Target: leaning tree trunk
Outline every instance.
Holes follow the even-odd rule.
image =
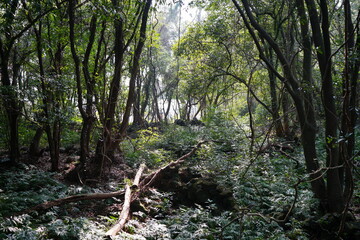
[[[51,171],[59,171],[59,155],[60,127],[58,122],[58,117],[56,117],[51,124],[51,111],[54,115],[53,109],[49,109],[51,104],[56,105],[53,94],[50,89],[49,90],[45,81],[45,72],[43,60],[42,34],[42,24],[40,20],[38,28],[34,28],[36,39],[36,47],[38,60],[40,80],[40,88],[42,92],[43,96],[42,100],[43,106],[43,112],[45,119],[45,131],[47,135],[48,144],[50,153],[51,165]]]
[[[307,165],[308,173],[310,169],[315,172],[314,177],[321,177],[321,172],[315,170],[319,169],[319,165],[317,161],[316,142],[316,136],[317,128],[315,116],[315,110],[313,104],[313,96],[310,90],[312,85],[312,59],[311,42],[309,34],[309,23],[305,12],[305,8],[303,0],[297,0],[297,11],[299,16],[301,20],[301,30],[302,42],[304,49],[303,48],[302,77],[302,84],[305,89],[303,95],[304,100],[305,120],[302,120],[302,144],[304,149],[305,159],[313,159],[313,161],[307,161]],[[325,185],[321,184],[316,186],[318,189],[313,192],[317,192],[322,195],[317,197],[321,199],[326,199]]]
[[[84,75],[86,90],[86,105],[84,108],[83,97],[83,92],[81,78],[80,64],[80,60],[76,50],[75,33],[75,1],[71,0],[69,3],[68,13],[69,15],[69,34],[71,51],[74,63],[75,69],[75,75],[77,88],[78,98],[78,108],[83,119],[81,132],[80,137],[80,163],[76,170],[82,172],[85,163],[89,156],[89,146],[94,123],[96,119],[95,115],[93,111],[94,105],[93,100],[94,96],[95,80],[94,81],[95,76],[91,76],[89,70],[89,60],[90,56],[95,40],[96,31],[97,25],[97,19],[96,15],[93,15],[90,22],[89,32],[90,34],[88,42],[82,63],[83,77]],[[95,61],[98,64],[98,54]],[[101,41],[103,33],[102,31],[100,38]],[[94,68],[98,68],[97,64],[95,64]]]

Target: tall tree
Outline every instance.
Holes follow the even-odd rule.
[[[289,2],[290,7],[292,3],[296,7],[299,19],[300,27],[302,49],[303,53],[301,73],[302,72],[301,80],[298,79],[297,74],[294,70],[292,62],[295,58],[289,58],[289,54],[282,48],[280,44],[261,24],[257,18],[253,14],[254,6],[249,4],[248,0],[242,0],[243,9],[236,0],[231,0],[240,14],[260,52],[260,56],[274,74],[283,81],[287,90],[290,94],[297,110],[297,115],[300,122],[302,142],[307,168],[310,175],[311,184],[316,197],[320,198],[329,212],[342,212],[344,208],[344,196],[342,190],[342,183],[340,174],[339,147],[338,141],[339,115],[337,112],[335,101],[335,93],[332,72],[333,67],[332,59],[333,55],[331,45],[329,8],[327,1],[320,1],[319,4],[312,0]],[[324,181],[322,172],[317,161],[317,156],[315,144],[316,132],[316,127],[315,108],[313,104],[313,97],[316,93],[313,82],[312,67],[312,50],[316,49],[316,61],[318,64],[320,72],[320,76],[322,104],[324,111],[325,119],[324,123],[325,135],[324,143],[326,146],[327,155],[326,160],[326,186]],[[282,73],[278,71],[267,57],[261,53],[263,47],[261,38],[271,47],[282,66]],[[259,33],[260,39],[256,33]],[[311,39],[314,45],[312,47]]]
[[[100,23],[99,18],[99,14],[101,18],[101,11],[97,11],[90,16],[90,23],[86,32],[82,32],[82,34],[75,34],[77,25],[83,25],[88,19],[86,16],[81,19],[76,17],[76,1],[70,1],[68,10],[69,18],[69,30],[70,46],[75,69],[75,76],[78,96],[77,99],[78,108],[82,118],[82,127],[80,137],[80,161],[79,170],[82,169],[88,158],[90,153],[90,141],[94,125],[96,120],[95,105],[95,101],[99,93],[96,92],[97,79],[99,75],[103,74],[105,64],[101,64],[101,59],[105,59],[102,55],[102,49],[106,47],[104,44],[106,25],[106,18],[102,17],[103,19]],[[85,44],[81,57],[77,45]],[[84,6],[84,11],[94,10],[94,6]],[[79,10],[78,11],[78,15],[84,15]],[[98,25],[102,26],[100,31],[98,31]],[[102,7],[106,8],[109,6],[104,6]],[[83,40],[87,38],[87,42]],[[93,62],[89,60],[93,58]]]
[[[9,134],[9,153],[11,161],[14,162],[18,159],[19,155],[18,121],[21,114],[18,92],[18,80],[20,68],[19,59],[24,59],[24,56],[19,56],[20,53],[26,53],[26,51],[19,51],[22,45],[18,43],[31,27],[35,25],[38,20],[56,8],[49,3],[39,10],[41,11],[35,11],[34,16],[29,22],[28,13],[25,6],[28,2],[27,1],[11,0],[9,1],[1,2],[0,6],[2,14],[2,22],[0,30],[3,34],[0,35],[0,53],[1,85],[1,93],[5,111],[7,115]],[[39,2],[34,5],[41,5],[43,2]]]
[[[344,14],[345,30],[344,41],[345,45],[344,54],[345,62],[343,78],[343,100],[340,139],[340,158],[339,162],[344,166],[344,169],[340,169],[340,180],[344,186],[344,196],[346,201],[349,202],[352,196],[354,188],[353,171],[353,162],[355,154],[355,129],[357,117],[356,110],[359,105],[357,98],[358,94],[357,93],[360,64],[360,36],[359,27],[360,15],[357,16],[357,31],[354,27],[352,14],[351,3],[349,0],[345,0],[343,5],[344,7]]]
[[[115,65],[113,78],[110,84],[109,93],[105,110],[102,136],[97,143],[95,161],[97,175],[101,174],[104,163],[112,157],[114,152],[125,133],[128,125],[130,114],[135,97],[135,84],[139,70],[139,63],[146,36],[148,14],[149,13],[152,0],[147,0],[136,4],[135,7],[130,4],[128,5],[127,16],[120,12],[114,21],[115,37],[115,44],[114,48],[115,54]],[[115,115],[115,111],[117,106],[120,90],[120,86],[124,64],[124,55],[137,34],[139,34],[132,59],[130,70],[129,92],[125,109],[121,125],[119,131],[114,131]],[[113,3],[114,8],[118,10],[125,6],[125,2],[121,2],[114,0]],[[125,28],[132,25],[132,31],[130,36]],[[141,21],[140,27],[138,30],[138,26]]]
[[[308,119],[312,114],[308,114],[307,110],[313,112],[314,108],[306,109],[304,104],[306,100],[301,90],[300,83],[293,71],[290,60],[286,56],[279,45],[259,23],[254,16],[248,1],[244,0],[242,1],[245,13],[237,1],[233,0],[233,3],[243,19],[261,54],[262,48],[259,40],[254,30],[255,29],[259,34],[270,46],[274,51],[282,66],[283,75],[280,74],[268,60],[264,55],[259,55],[266,63],[269,68],[282,80],[291,96],[296,107],[301,128],[301,137],[303,146],[307,169],[310,174],[312,188],[315,194],[315,196],[322,200],[323,204],[325,204],[327,199],[325,183],[319,170],[319,165],[317,161],[317,157],[315,145],[315,134],[316,130],[314,127],[313,122]]]

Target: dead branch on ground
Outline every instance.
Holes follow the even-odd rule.
[[[129,217],[131,201],[131,197],[132,193],[130,184],[126,184],[125,189],[125,195],[124,202],[120,216],[117,222],[111,229],[106,232],[106,235],[113,236],[114,236],[120,231],[121,231],[127,221]],[[134,179],[132,186],[138,186],[139,184],[142,173],[145,168],[145,164],[141,164]]]

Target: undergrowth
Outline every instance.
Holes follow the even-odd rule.
[[[134,167],[143,162],[150,168],[157,168],[187,153],[200,141],[207,141],[186,164],[203,176],[208,176],[232,191],[236,204],[236,211],[219,211],[217,205],[209,199],[208,204],[188,206],[172,206],[172,199],[178,197],[172,193],[161,192],[154,190],[141,200],[147,205],[148,212],[134,212],[123,233],[112,239],[195,239],[303,239],[308,239],[308,234],[304,229],[304,223],[318,215],[318,204],[309,188],[309,184],[305,181],[298,184],[299,179],[307,179],[301,148],[295,146],[290,158],[276,151],[260,154],[250,154],[250,142],[239,127],[224,116],[219,115],[207,120],[206,127],[169,125],[162,130],[154,129],[140,130],[137,138],[125,140],[121,146],[126,164]],[[98,191],[89,187],[69,186],[54,179],[54,174],[40,171],[31,166],[24,166],[0,172],[0,239],[105,239],[105,232],[118,219],[118,212],[107,216],[102,215],[91,217],[82,215],[76,203],[55,207],[43,212],[36,212],[8,217],[40,203],[74,194]],[[355,201],[359,201],[359,192],[355,191]],[[81,217],[73,217],[70,213],[76,212]],[[280,221],[288,217],[284,223]],[[291,214],[287,215],[292,207]]]

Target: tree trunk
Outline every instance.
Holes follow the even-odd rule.
[[[138,77],[136,83],[136,87],[134,104],[133,105],[133,124],[138,126],[142,126],[144,123],[143,116],[142,118],[141,112],[141,108],[140,110],[141,104],[141,82],[142,82],[140,77]]]
[[[10,141],[9,145],[10,149],[9,156],[12,163],[15,163],[18,159],[20,155],[19,148],[18,126],[19,113],[17,109],[18,104],[16,104],[15,99],[11,99],[11,104],[7,106],[6,113],[7,111],[9,125],[10,135]]]
[[[327,173],[327,188],[328,210],[330,212],[342,212],[344,208],[344,202],[338,167],[339,163],[338,134],[337,130],[339,122],[335,104],[332,75],[331,72],[332,67],[331,54],[331,48],[329,28],[329,24],[327,2],[324,0],[320,0],[320,8],[322,20],[320,28],[320,22],[316,8],[315,2],[312,0],[306,0],[307,7],[309,12],[310,21],[312,29],[314,43],[317,50],[317,57],[319,64],[322,80],[322,98],[325,115],[325,140],[327,152],[327,158],[326,156],[328,170]]]
[[[275,132],[277,137],[283,137],[284,135],[283,127],[282,124],[279,112],[278,102],[277,98],[276,87],[276,78],[275,74],[271,71],[269,69],[269,82],[270,88],[271,104],[272,116],[275,127]]]
[[[49,149],[50,153],[51,163],[51,171],[59,171],[59,155],[60,133],[60,124],[58,116],[54,116],[54,120],[51,120],[52,114],[56,115],[55,111],[59,105],[55,103],[55,100],[51,89],[48,89],[47,85],[45,82],[45,73],[43,61],[42,33],[42,24],[40,21],[38,30],[36,27],[34,29],[36,37],[36,47],[39,67],[40,81],[40,88],[42,92],[43,96],[42,100],[43,106],[43,112],[45,119],[44,126],[45,124],[45,129],[47,136]],[[53,105],[54,107],[52,110],[49,105]]]
[[[340,159],[339,164],[344,164],[344,170],[340,170],[340,177],[341,183],[345,186],[344,191],[344,197],[348,202],[353,193],[354,183],[352,174],[353,168],[353,159],[355,147],[355,129],[357,116],[356,111],[357,106],[356,102],[357,96],[357,87],[360,65],[360,35],[358,30],[357,35],[357,39],[355,43],[355,34],[351,16],[351,6],[349,0],[344,0],[345,24],[345,66],[343,84],[343,104],[341,136],[343,139],[340,143]]]
[[[124,23],[122,17],[114,20],[115,36],[115,66],[113,78],[110,84],[110,90],[106,106],[104,112],[104,118],[102,134],[100,138],[97,143],[95,157],[93,164],[93,171],[92,175],[96,176],[100,176],[103,170],[104,161],[112,157],[113,153],[112,149],[112,145],[114,140],[113,128],[115,111],[118,100],[119,95],[123,64],[124,52],[124,31],[123,27]]]
[[[272,70],[268,69],[269,83],[270,90],[271,108],[271,113],[273,121],[275,128],[275,132],[277,137],[282,137],[284,136],[284,132],[279,112],[278,101],[277,97],[276,84],[276,76]],[[265,53],[266,56],[269,60],[270,64],[274,65],[275,68],[277,68],[274,63],[273,56],[273,51],[272,49],[267,47]]]
[[[326,196],[325,191],[326,191],[324,179],[322,177],[321,172],[318,171],[319,167],[316,156],[315,139],[314,135],[315,131],[312,129],[307,120],[307,115],[304,106],[304,99],[300,89],[299,83],[292,71],[292,67],[279,46],[263,28],[259,24],[254,18],[247,0],[242,0],[244,8],[252,26],[258,31],[261,36],[269,45],[274,51],[282,65],[283,71],[286,78],[282,77],[270,63],[262,53],[262,50],[257,36],[251,27],[242,9],[236,0],[232,0],[243,19],[260,52],[260,57],[264,60],[268,67],[274,71],[280,79],[284,83],[294,102],[302,131],[302,135],[301,135],[307,169],[307,172],[311,174],[310,177],[312,189],[316,197],[320,199],[322,203],[326,201]]]
[[[143,101],[141,101],[140,114],[140,115],[143,120],[145,119],[145,115],[146,109],[147,108],[149,104],[150,94],[150,84],[151,80],[149,76],[146,77],[144,85],[143,90],[144,88],[143,97]]]
[[[126,106],[125,111],[119,132],[120,138],[124,137],[126,134],[126,132],[129,122],[130,115],[133,103],[134,103],[136,94],[135,93],[136,80],[139,74],[140,62],[141,55],[145,42],[146,38],[146,34],[147,22],[152,0],[147,0],[143,10],[142,20],[140,30],[140,37],[134,53],[133,62],[130,74],[129,91]]]
[[[38,127],[34,136],[30,144],[29,151],[29,156],[32,160],[36,161],[39,157],[40,155],[40,151],[39,147],[41,138],[44,132],[44,129],[42,127]]]
[[[79,110],[83,120],[80,138],[80,165],[78,165],[78,171],[82,171],[82,169],[86,161],[89,156],[89,147],[91,135],[94,123],[96,118],[94,112],[94,103],[93,103],[95,83],[94,76],[90,75],[89,67],[88,65],[91,52],[95,40],[97,21],[97,19],[95,15],[92,16],[89,29],[90,34],[88,42],[84,56],[82,64],[83,75],[85,80],[86,92],[86,105],[84,108],[83,97],[83,92],[81,78],[80,64],[80,60],[75,47],[76,46],[75,39],[75,1],[71,0],[69,4],[68,15],[69,13],[69,25],[70,31],[69,35],[70,41],[71,51],[74,62],[75,68],[75,76],[77,85],[78,101],[77,100]],[[98,60],[97,63],[93,68],[97,68]],[[100,39],[103,38],[101,34]]]
[[[10,139],[9,140],[9,155],[11,163],[15,163],[18,159],[20,155],[19,147],[18,128],[18,120],[20,111],[19,110],[16,89],[16,79],[11,82],[8,65],[10,52],[9,52],[4,49],[7,46],[3,46],[1,40],[0,41],[1,69],[2,95],[4,107],[6,111],[7,115],[9,134]]]
[[[289,100],[289,95],[285,88],[283,88],[281,99],[281,104],[283,115],[283,131],[285,136],[289,138],[291,138],[293,137],[291,132],[290,125],[289,110],[290,112],[289,105],[290,107]]]

